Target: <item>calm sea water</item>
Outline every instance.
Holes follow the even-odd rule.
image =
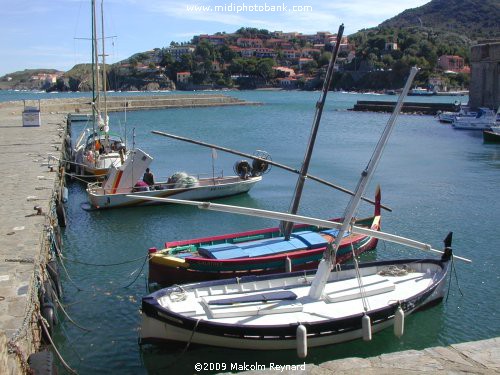
[[[457,131],[429,116],[402,115],[366,195],[373,196],[376,185],[381,184],[384,203],[392,208],[394,212],[383,212],[382,224],[385,231],[421,240],[439,248],[448,231],[454,231],[454,253],[473,259],[472,265],[456,262],[456,278],[452,278],[447,302],[407,318],[403,339],[396,339],[390,329],[375,335],[371,343],[359,341],[311,349],[305,362],[316,363],[353,356],[366,357],[399,350],[417,349],[500,336],[499,245],[500,202],[497,197],[500,184],[500,145],[484,145],[480,133]],[[137,343],[141,297],[146,294],[147,264],[141,272],[142,260],[117,266],[100,267],[75,263],[68,260],[65,265],[71,278],[63,275],[66,309],[74,320],[93,331],[84,332],[62,317],[56,333],[56,344],[67,362],[81,373],[159,374],[164,373],[192,374],[196,362],[255,363],[263,365],[301,363],[294,351],[274,352],[243,351],[212,348],[193,348],[184,353],[180,349],[163,346],[139,347]],[[267,150],[275,161],[300,168],[319,93],[299,92],[233,92],[235,96],[263,103],[259,106],[161,110],[128,113],[126,122],[123,114],[112,114],[115,129],[126,129],[129,142],[135,128],[135,144],[155,157],[152,166],[157,179],[181,170],[193,173],[212,173],[211,150],[150,134],[154,129],[198,139],[251,153],[255,150]],[[144,256],[150,246],[160,247],[167,240],[183,239],[262,228],[277,225],[274,221],[212,212],[203,212],[191,207],[163,206],[87,212],[79,206],[86,201],[83,184],[71,183],[67,207],[68,225],[64,232],[64,250],[66,258],[94,264],[114,264]],[[345,110],[361,99],[394,99],[394,97],[331,93],[328,98],[311,164],[310,173],[351,189],[355,187],[388,118],[388,114],[350,112]],[[225,199],[226,203],[283,211],[288,210],[296,179],[293,174],[274,168],[249,194]],[[341,216],[349,198],[341,193],[309,180],[304,192],[299,213],[324,218]],[[381,242],[368,259],[426,256],[419,251]],[[229,175],[237,157],[219,152],[215,168]],[[359,216],[371,213],[372,207],[363,203]],[[456,98],[431,98],[431,100],[453,102]],[[64,96],[59,94],[29,94],[44,97]],[[77,134],[82,125],[75,125],[73,135]],[[8,95],[0,92],[0,100],[5,100]]]

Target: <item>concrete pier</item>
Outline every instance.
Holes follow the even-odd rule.
[[[38,285],[47,277],[45,267],[49,251],[48,232],[58,224],[53,213],[54,196],[60,185],[60,176],[56,165],[52,172],[48,167],[47,160],[49,153],[60,158],[62,143],[66,132],[65,121],[66,115],[51,114],[43,111],[41,115],[42,123],[40,127],[22,127],[22,102],[9,105],[0,105],[0,152],[2,156],[0,172],[4,181],[0,201],[0,374],[17,374],[25,372],[29,355],[38,349],[40,338],[38,296]],[[34,206],[39,206],[42,214],[37,214]]]
[[[441,111],[449,111],[453,112],[458,111],[459,107],[456,103],[434,103],[412,102],[404,102],[401,112],[404,113],[411,113],[427,115],[435,115]],[[396,104],[396,101],[378,101],[375,100],[371,101],[358,101],[354,106],[353,111],[359,111],[384,112],[392,112]]]
[[[500,338],[495,338],[486,340],[456,344],[446,347],[435,347],[422,350],[410,350],[386,354],[368,358],[349,358],[330,361],[318,365],[308,364],[299,368],[280,371],[268,368],[264,371],[248,371],[240,373],[247,375],[275,374],[298,375],[312,374],[317,375],[355,375],[420,374],[500,374]]]

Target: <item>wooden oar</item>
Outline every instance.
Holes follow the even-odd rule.
[[[249,216],[291,221],[298,223],[327,228],[338,229],[341,227],[341,223],[304,216],[259,209],[220,204],[210,202],[206,202],[165,198],[134,195],[126,195],[131,198],[162,202],[197,206],[197,208],[217,211],[240,214]],[[352,226],[351,233],[370,236],[379,239],[403,245],[422,250],[443,254],[441,250],[434,249],[431,245],[407,238],[388,233],[360,227],[356,226]],[[454,257],[463,261],[471,263],[469,259],[454,255]]]
[[[246,153],[224,147],[189,138],[167,133],[160,131],[153,130],[152,133],[158,135],[206,147],[248,158],[261,161],[273,166],[295,173],[300,175],[300,170],[288,166],[274,161],[265,159]],[[354,192],[315,176],[307,174],[306,178],[310,179],[348,194],[354,196]],[[375,201],[365,197],[361,197],[362,200],[375,205]],[[381,208],[391,212],[393,212],[391,208],[382,204]]]

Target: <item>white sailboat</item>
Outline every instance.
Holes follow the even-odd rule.
[[[112,166],[117,168],[123,164],[127,155],[125,144],[120,136],[110,133],[109,122],[109,117],[107,111],[106,82],[106,70],[104,42],[105,38],[104,31],[103,1],[101,3],[101,20],[102,54],[99,54],[98,45],[96,11],[95,0],[91,0],[92,12],[92,86],[93,90],[92,107],[92,117],[90,123],[82,132],[77,140],[73,153],[73,160],[79,175],[84,175],[90,177],[98,177],[106,175]],[[102,56],[102,66],[100,63],[99,56]]]
[[[353,265],[336,265],[336,251],[345,232],[369,234],[374,237],[432,251],[439,251],[426,244],[389,234],[353,226],[352,219],[357,210],[361,197],[379,161],[398,114],[417,70],[413,68],[395,109],[367,166],[363,172],[354,195],[347,207],[342,224],[290,214],[209,203],[162,199],[169,202],[196,205],[200,208],[271,218],[285,221],[338,229],[337,239],[326,251],[317,271],[294,272],[264,276],[254,276],[174,286],[157,291],[143,298],[140,343],[170,341],[208,345],[231,348],[262,350],[297,349],[299,357],[307,356],[307,348],[352,340],[358,338],[371,339],[372,333],[393,325],[397,336],[403,335],[405,317],[421,308],[438,302],[443,298],[446,278],[452,254],[450,232],[445,241],[445,251],[440,259],[406,259],[358,264],[356,257]],[[161,198],[148,198],[155,201]]]

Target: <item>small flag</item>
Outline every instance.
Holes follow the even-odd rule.
[[[217,159],[217,153],[216,149],[212,148],[212,157],[213,159]]]

